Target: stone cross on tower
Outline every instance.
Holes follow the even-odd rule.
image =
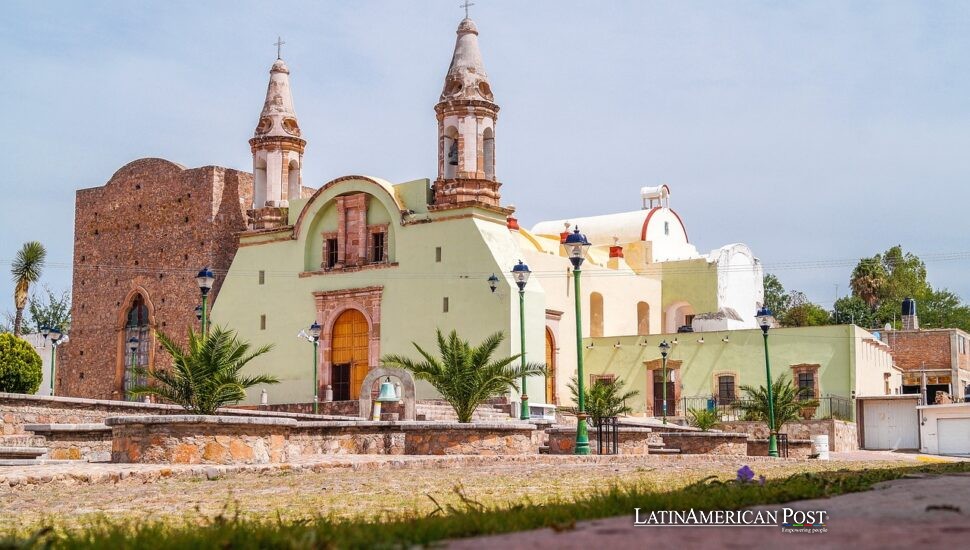
[[[277,46],[277,58],[281,60],[281,46],[286,44],[285,43],[285,42],[280,39],[282,38],[278,36],[278,40],[273,44]]]
[[[469,7],[476,5],[468,0],[464,0],[463,4],[459,7],[463,7],[465,11],[465,19],[469,18]]]

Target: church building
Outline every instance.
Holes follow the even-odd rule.
[[[582,332],[585,337],[668,333],[692,329],[729,330],[755,327],[754,313],[762,303],[762,267],[747,245],[731,244],[704,255],[691,244],[681,216],[670,207],[671,189],[665,185],[640,189],[639,209],[617,214],[579,217],[538,223],[530,230],[519,227],[514,210],[501,202],[499,107],[481,56],[475,22],[467,18],[458,25],[456,44],[435,110],[437,121],[436,158],[436,178],[393,183],[375,176],[343,175],[312,189],[303,185],[301,172],[311,137],[302,134],[290,89],[290,70],[281,58],[273,64],[265,102],[250,144],[253,160],[252,174],[214,166],[190,170],[165,160],[145,159],[126,165],[105,186],[78,192],[75,264],[75,329],[59,386],[69,395],[123,399],[134,378],[130,365],[164,366],[153,331],[181,335],[194,322],[198,293],[190,283],[198,268],[209,265],[218,281],[212,292],[212,323],[230,328],[254,345],[274,344],[274,351],[251,362],[251,372],[273,373],[282,383],[266,388],[269,404],[311,403],[315,390],[323,401],[357,400],[365,377],[387,353],[417,355],[412,343],[435,350],[435,330],[452,331],[474,343],[499,330],[507,336],[497,354],[519,353],[519,296],[510,269],[522,260],[533,272],[525,288],[525,345],[527,360],[547,363],[548,376],[529,379],[526,391],[532,403],[571,404],[567,385],[576,372],[576,326],[571,266],[561,242],[577,229],[593,244],[582,268]],[[298,335],[315,322],[322,327],[318,350]],[[131,361],[125,344],[133,334],[143,343]],[[418,382],[418,399],[436,398],[434,389]],[[185,266],[175,273],[160,266]]]

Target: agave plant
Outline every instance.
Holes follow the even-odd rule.
[[[471,346],[467,341],[461,340],[454,330],[446,337],[437,329],[438,357],[428,352],[415,343],[412,343],[423,359],[419,362],[398,354],[385,355],[382,359],[383,363],[410,371],[418,379],[428,381],[453,408],[461,423],[471,422],[475,409],[489,399],[503,394],[511,388],[518,390],[517,380],[524,376],[543,375],[546,367],[539,363],[528,363],[523,367],[518,362],[520,355],[493,360],[492,357],[504,338],[503,333],[499,332],[489,335],[479,346]]]
[[[45,262],[46,250],[40,242],[31,241],[24,244],[22,248],[18,251],[12,263],[11,272],[15,286],[14,296],[16,312],[13,327],[14,335],[20,336],[23,318],[23,312],[28,302],[30,285],[38,281]]]
[[[775,431],[779,431],[784,424],[801,419],[801,410],[805,407],[817,407],[819,402],[811,397],[807,388],[797,388],[784,376],[780,376],[772,385],[774,408]],[[744,412],[745,419],[768,422],[769,401],[766,386],[760,386],[756,388],[748,385],[743,385],[739,388],[747,394],[747,398],[738,404],[739,408]]]
[[[172,358],[173,364],[171,370],[151,369],[138,369],[138,374],[149,378],[154,383],[130,389],[130,393],[135,396],[152,395],[179,405],[196,414],[212,415],[222,406],[238,403],[246,397],[246,389],[256,385],[279,383],[278,379],[268,375],[240,376],[242,368],[253,359],[270,351],[272,346],[264,346],[252,351],[249,344],[238,339],[232,330],[215,327],[207,334],[200,334],[189,328],[187,348],[183,348],[163,332],[157,332],[158,339],[164,349]]]
[[[623,391],[625,382],[619,378],[605,379],[600,378],[592,385],[585,387],[585,412],[596,426],[604,418],[608,418],[630,413],[633,409],[625,402],[639,394],[638,390]],[[577,379],[573,377],[568,386],[572,393],[574,402],[578,402],[579,393]]]

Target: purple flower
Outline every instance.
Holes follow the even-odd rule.
[[[743,465],[737,472],[737,481],[744,483],[752,481],[754,479],[755,475],[753,471],[748,465]]]

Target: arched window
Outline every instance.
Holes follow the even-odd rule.
[[[129,392],[132,387],[145,385],[147,381],[143,375],[138,375],[136,370],[149,368],[150,329],[148,309],[143,296],[139,294],[134,298],[126,316],[123,347],[124,359],[124,376],[123,380],[124,398],[129,401],[137,400]],[[137,346],[133,353],[129,345],[133,338],[137,340]]]
[[[493,131],[491,128],[485,128],[483,135],[483,154],[484,174],[486,179],[491,180],[495,180],[495,143]]]
[[[600,293],[594,292],[590,296],[590,337],[602,337],[604,332],[604,320],[603,297]]]
[[[295,200],[301,198],[302,192],[300,177],[300,168],[299,163],[295,160],[291,160],[288,166],[288,180],[287,184],[288,198],[289,201]]]
[[[650,311],[649,304],[642,301],[637,303],[637,335],[649,335],[649,315]]]
[[[448,127],[445,131],[442,141],[443,169],[443,179],[452,179],[456,177],[459,166],[459,160],[460,152],[458,146],[458,133],[456,127]]]
[[[267,195],[267,170],[265,158],[257,158],[254,161],[254,182],[253,186],[254,208],[261,208],[265,206]]]

